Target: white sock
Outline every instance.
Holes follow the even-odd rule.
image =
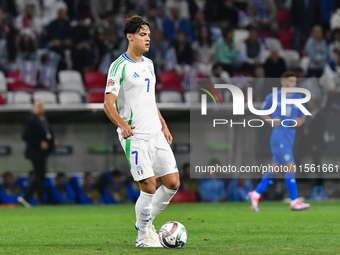
[[[261,194],[260,194],[255,191],[253,191],[253,194],[255,198],[260,198],[261,196]]]
[[[135,205],[135,209],[137,222],[136,223],[136,227],[138,231],[138,235],[137,240],[140,240],[147,237],[149,233],[148,232],[148,225],[150,221],[151,217],[152,207],[152,202],[155,194],[151,194],[140,191],[140,195]]]
[[[295,203],[299,200],[297,199],[293,200],[290,202],[290,205],[296,204]]]
[[[176,194],[177,190],[168,189],[168,188],[163,185],[162,185],[156,190],[155,195],[153,201],[152,207],[152,211],[150,224],[152,224],[152,222],[157,215],[167,206],[174,195]]]

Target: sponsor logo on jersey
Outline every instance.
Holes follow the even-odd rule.
[[[108,79],[107,86],[107,87],[112,86],[114,86],[115,82],[114,80],[110,79],[109,81]]]
[[[143,174],[143,170],[141,166],[137,166],[136,169],[139,176],[142,176]]]
[[[136,78],[140,76],[135,72],[134,73],[132,77],[132,78]]]
[[[177,164],[176,164],[174,168],[174,169],[178,169]]]

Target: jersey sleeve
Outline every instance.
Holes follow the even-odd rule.
[[[115,62],[113,63],[112,63],[109,69],[107,79],[105,91],[105,94],[110,93],[112,93],[118,97],[122,81],[122,77],[124,76],[125,69],[125,65],[123,66],[115,66]]]
[[[273,102],[272,97],[272,93],[271,93],[267,95],[262,105],[261,110],[267,110],[271,108]]]

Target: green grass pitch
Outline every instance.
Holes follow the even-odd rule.
[[[277,202],[261,203],[259,213],[252,212],[248,203],[192,204],[170,204],[155,220],[155,225],[158,230],[164,222],[176,220],[184,224],[188,231],[188,243],[181,249],[147,248],[136,248],[134,244],[136,236],[134,228],[135,218],[133,205],[91,206],[44,206],[27,209],[21,207],[0,209],[0,254],[125,254],[259,254],[340,254],[340,202],[326,202],[312,203],[311,210],[292,212],[287,204]]]

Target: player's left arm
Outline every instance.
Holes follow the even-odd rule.
[[[172,143],[173,138],[168,128],[166,123],[159,110],[157,106],[157,108],[159,117],[161,121],[162,127],[162,129],[164,133],[164,135],[170,146]]]

